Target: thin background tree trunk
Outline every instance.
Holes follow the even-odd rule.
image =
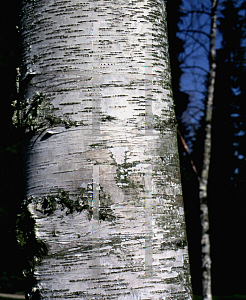
[[[203,300],[212,300],[211,277],[211,264],[210,247],[209,224],[209,213],[207,201],[207,193],[209,173],[210,162],[211,154],[211,128],[213,108],[214,92],[216,72],[216,45],[217,15],[217,10],[218,0],[213,0],[212,3],[211,21],[210,54],[210,68],[208,82],[209,82],[208,86],[206,114],[205,135],[204,151],[203,166],[199,183],[200,197],[200,202],[202,234],[201,240],[202,258],[202,282]]]
[[[47,257],[36,267],[37,287],[44,299],[173,299],[177,300],[192,299],[188,256],[177,147],[176,124],[170,85],[170,75],[164,2],[160,0],[136,2],[126,1],[92,1],[68,0],[62,1],[46,0],[32,1],[22,0],[22,82],[27,82],[25,97],[31,98],[36,91],[45,93],[53,105],[59,109],[56,113],[68,117],[81,125],[67,128],[59,124],[36,135],[27,142],[24,151],[26,186],[26,194],[33,199],[29,207],[37,223],[37,234],[48,244],[49,250]],[[87,201],[87,209],[69,214],[58,208],[50,216],[44,215],[41,203],[42,197],[52,195],[58,197],[58,189],[69,192],[72,200]],[[106,215],[105,220],[100,217],[103,211]]]

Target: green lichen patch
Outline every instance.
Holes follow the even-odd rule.
[[[168,129],[172,129],[177,127],[177,121],[175,116],[173,112],[173,114],[172,116],[168,116],[167,120],[163,120],[158,116],[155,115],[154,118],[154,128],[160,131],[162,131]]]
[[[117,119],[115,117],[108,115],[104,116],[101,118],[102,123],[103,122],[110,121]]]
[[[90,193],[92,193],[89,189],[81,188],[76,196],[72,195],[67,191],[61,190],[63,189],[58,189],[55,193],[53,192],[47,195],[41,196],[28,196],[28,202],[37,204],[37,210],[42,213],[48,215],[52,215],[58,208],[65,211],[65,215],[71,214],[76,211],[76,212],[80,212],[86,209],[91,215],[91,210],[89,206],[89,200],[91,197]]]
[[[131,162],[127,162],[127,156],[125,152],[124,161],[121,165],[116,163],[117,168],[116,169],[116,174],[115,179],[118,186],[123,190],[125,194],[130,194],[137,199],[139,194],[140,190],[143,186],[141,183],[136,180],[134,181],[131,175],[132,172],[133,174],[133,168],[140,163],[139,161]]]
[[[85,210],[88,212],[88,218],[91,219],[93,215],[93,210],[92,197],[93,193],[92,184],[88,184],[86,188],[80,188],[75,194],[71,194],[67,191],[60,189],[55,193],[51,193],[47,195],[39,197],[33,196],[28,197],[28,203],[34,202],[36,205],[38,211],[46,215],[52,215],[58,209],[64,211],[66,215],[71,214],[75,212],[81,212]],[[111,221],[115,219],[113,211],[111,207],[112,202],[109,195],[105,193],[102,187],[100,187],[99,198],[99,221]]]
[[[43,256],[47,253],[47,249],[44,243],[40,240],[35,238],[35,222],[30,213],[28,209],[29,201],[25,200],[22,204],[21,208],[21,212],[18,216],[16,226],[16,235],[18,243],[18,244],[23,251],[27,251],[28,252],[27,257],[29,258],[33,256],[34,257],[38,258]],[[29,248],[31,244],[32,246],[33,247]],[[32,249],[31,253],[30,249]]]
[[[165,241],[161,243],[161,250],[166,250],[175,249],[173,250],[180,249],[184,249],[187,245],[187,241],[184,239],[176,239],[172,241]]]
[[[81,126],[86,125],[81,121],[75,121],[69,118],[68,114],[60,115],[60,116],[55,113],[56,109],[50,101],[48,97],[43,93],[36,92],[32,99],[27,99],[20,101],[15,100],[12,104],[14,110],[12,120],[14,126],[21,129],[25,132],[35,133],[46,128],[61,124],[65,126],[65,128],[69,128],[73,126]]]
[[[26,292],[26,299],[39,299],[40,297],[39,290],[35,286],[37,285],[37,281],[34,272],[35,265],[41,261],[43,257],[47,255],[48,251],[48,247],[43,241],[36,237],[35,227],[36,223],[28,209],[29,201],[25,200],[22,204],[20,213],[18,216],[16,224],[16,236],[20,253],[23,258],[22,261],[23,264],[22,269],[23,274],[25,278]]]
[[[112,201],[109,195],[107,195],[104,191],[102,187],[100,187],[99,200],[100,200],[99,211],[99,220],[101,220],[106,221],[104,220],[112,221],[116,219],[115,215],[114,214],[113,210],[111,207]]]

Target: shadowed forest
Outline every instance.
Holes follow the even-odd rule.
[[[216,68],[213,96],[211,132],[211,156],[206,199],[209,211],[212,284],[213,300],[233,299],[246,299],[246,240],[245,236],[246,194],[246,150],[245,146],[246,130],[246,0],[219,0],[216,7],[217,25],[215,43],[216,52],[214,61]],[[167,17],[173,92],[179,131],[178,138],[184,201],[193,291],[195,300],[202,299],[201,223],[200,219],[199,182],[203,168],[203,164],[206,118],[206,108],[210,84],[211,48],[211,30],[212,0],[167,0]],[[0,154],[0,224],[1,253],[0,260],[0,293],[11,293],[22,292],[32,285],[33,276],[34,258],[43,256],[46,250],[42,242],[35,238],[34,230],[34,222],[23,206],[24,189],[21,147],[22,129],[14,127],[12,120],[14,109],[11,103],[19,97],[16,85],[20,63],[20,47],[21,43],[19,29],[20,0],[8,0],[0,11],[0,80],[1,84],[0,103],[0,121],[1,125]]]

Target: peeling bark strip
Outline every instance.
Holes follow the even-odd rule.
[[[178,159],[175,118],[170,86],[170,76],[164,1],[159,0],[151,1],[138,1],[22,0],[22,78],[32,75],[23,97],[32,99],[34,92],[44,92],[55,108],[54,113],[65,115],[82,126],[68,128],[56,125],[51,130],[56,133],[48,136],[46,131],[31,138],[24,147],[26,194],[36,199],[29,207],[37,222],[37,234],[49,245],[49,254],[35,269],[42,299],[173,299],[177,300],[192,299],[187,246]],[[39,207],[42,197],[56,195],[59,190],[72,196],[69,201],[82,201],[81,205],[89,208],[67,214],[58,207],[51,215],[45,215]],[[100,213],[110,210],[115,218],[100,219]]]

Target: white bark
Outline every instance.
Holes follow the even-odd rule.
[[[206,111],[205,139],[204,146],[204,151],[203,166],[201,176],[199,183],[200,197],[200,203],[202,235],[201,240],[202,262],[202,282],[203,300],[212,300],[211,275],[211,266],[210,245],[209,222],[209,211],[207,201],[207,193],[209,173],[211,153],[211,128],[213,108],[214,90],[215,86],[216,70],[216,47],[215,42],[216,42],[217,18],[217,8],[218,0],[211,0],[212,7],[211,20],[210,48],[210,65],[209,76],[208,95]]]
[[[82,121],[85,125],[67,129],[62,126],[54,126],[51,131],[57,134],[35,136],[26,144],[25,155],[26,193],[39,199],[42,195],[55,194],[58,188],[66,190],[75,198],[80,188],[86,190],[89,203],[93,209],[92,220],[88,216],[88,211],[67,215],[58,208],[52,216],[41,214],[39,200],[29,205],[37,223],[37,233],[49,246],[49,254],[35,270],[43,299],[183,299],[192,299],[179,169],[174,111],[170,88],[170,74],[167,49],[165,10],[164,1],[135,1],[23,0],[22,15],[23,58],[22,77],[34,74],[27,89],[25,97],[31,97],[34,91],[46,93],[60,114],[68,114],[73,120]],[[100,210],[107,207],[112,209],[115,220],[99,220]]]

